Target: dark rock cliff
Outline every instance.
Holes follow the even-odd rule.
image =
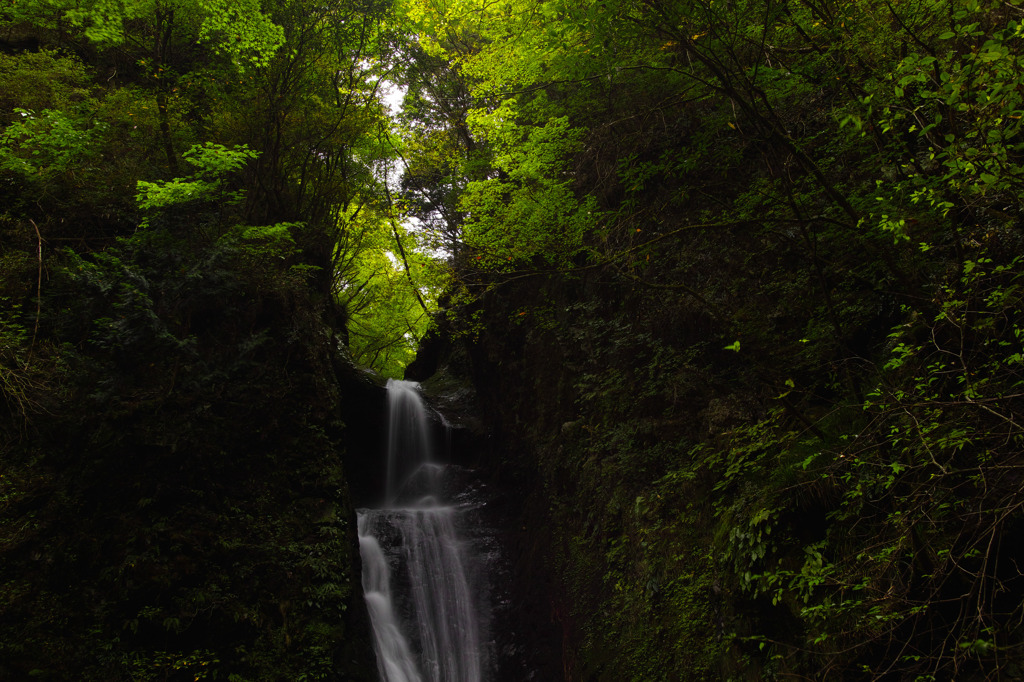
[[[65,368],[39,387],[42,406],[21,433],[6,428],[0,473],[0,679],[113,680],[143,679],[376,680],[376,671],[360,584],[353,497],[343,466],[347,461],[357,481],[381,427],[383,391],[341,358],[326,306],[300,280],[248,260],[243,252],[209,250],[205,269],[187,265],[195,255],[157,235],[144,237],[58,273],[51,285],[40,337],[48,340],[41,350]]]
[[[964,638],[972,626],[957,615],[984,569],[1010,593],[1021,593],[1013,568],[1017,559],[1011,471],[1019,469],[1017,454],[990,440],[1004,429],[976,412],[952,412],[936,432],[977,433],[1007,467],[972,476],[953,463],[976,456],[963,440],[954,458],[932,471],[907,452],[891,461],[894,409],[861,396],[878,377],[873,358],[887,358],[886,332],[891,310],[866,298],[857,304],[866,325],[845,327],[858,338],[832,338],[836,349],[859,343],[860,366],[813,362],[816,351],[778,353],[806,301],[797,297],[772,302],[780,317],[733,345],[726,329],[686,293],[667,294],[595,269],[582,275],[550,273],[501,282],[454,318],[478,322],[470,332],[443,328],[425,350],[422,366],[437,369],[434,381],[472,384],[486,439],[478,442],[477,463],[502,498],[516,609],[504,624],[518,635],[538,680],[683,680],[772,679],[782,674],[876,680],[882,663],[916,671],[920,663],[899,653],[906,643],[928,653],[933,665],[959,667],[960,679],[985,679],[986,670],[1020,671],[1012,656],[1000,662],[987,650],[959,656],[966,648],[990,646],[986,636],[970,640],[955,657],[941,648],[941,638]],[[1009,646],[1017,640],[999,595],[975,593]],[[995,525],[976,526],[962,505],[1004,510]],[[751,311],[767,306],[761,291],[736,285],[736,301]],[[962,570],[944,559],[952,552],[975,568]],[[986,537],[1004,544],[986,552]],[[948,435],[928,447],[946,448]],[[996,487],[982,491],[979,475]],[[893,520],[919,519],[907,527]]]

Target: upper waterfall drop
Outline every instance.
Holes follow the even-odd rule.
[[[419,385],[415,382],[389,379],[387,385],[387,470],[385,486],[386,505],[394,505],[400,501],[408,503],[410,497],[419,492],[433,495],[436,491],[431,489],[437,480],[418,481],[433,462],[433,450],[430,435],[430,416],[419,392]],[[428,483],[427,490],[416,489],[417,484]],[[436,471],[426,474],[427,478],[436,479]]]

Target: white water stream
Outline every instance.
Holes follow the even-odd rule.
[[[387,502],[383,508],[358,510],[358,530],[363,570],[363,589],[371,621],[381,682],[484,682],[485,656],[483,644],[483,609],[474,590],[466,542],[459,533],[461,507],[444,502],[443,484],[446,467],[433,461],[430,439],[429,416],[416,383],[390,380],[388,386]]]

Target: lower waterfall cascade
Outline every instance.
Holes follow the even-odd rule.
[[[478,502],[465,494],[450,494],[450,481],[458,468],[435,461],[430,434],[430,414],[415,382],[388,380],[387,479],[383,507],[358,510],[358,532],[362,570],[362,585],[371,623],[381,682],[487,682],[491,663],[488,614],[487,553],[467,533]]]

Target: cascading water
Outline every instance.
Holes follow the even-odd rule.
[[[483,591],[476,585],[475,564],[459,531],[467,506],[446,503],[443,486],[448,468],[433,461],[428,413],[415,383],[391,380],[388,384],[388,428],[386,503],[382,509],[363,509],[358,511],[358,530],[363,568],[363,588],[372,626],[381,682],[484,682],[487,662],[484,638],[486,625]]]

